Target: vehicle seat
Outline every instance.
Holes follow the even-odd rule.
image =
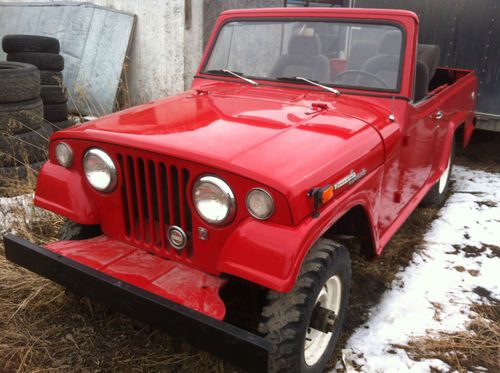
[[[435,74],[440,58],[440,47],[436,45],[428,44],[419,44],[417,48],[417,60],[423,62],[426,66],[428,70],[429,74],[429,82],[431,81]]]
[[[361,41],[353,44],[350,49],[349,58],[347,62],[346,70],[360,70],[365,62],[376,55],[379,48],[379,43],[375,41]]]
[[[361,70],[361,69],[365,62],[376,55],[379,48],[379,43],[375,41],[361,41],[353,44],[350,49],[349,56],[346,66],[345,70]],[[339,83],[351,85],[355,85],[358,80],[359,75],[354,74],[350,74],[342,77],[338,80]]]
[[[319,37],[321,45],[321,54],[327,57],[328,59],[336,57],[337,52],[338,48],[339,39],[337,34],[331,32],[328,25],[324,23],[318,23],[314,24],[310,24],[309,27],[314,29],[315,34]]]
[[[320,82],[328,82],[330,77],[330,64],[328,58],[321,54],[321,43],[319,38],[310,27],[302,30],[300,34],[292,36],[289,42],[288,53],[280,56],[274,65],[270,73],[270,77],[274,78],[279,77],[302,77]]]
[[[381,42],[378,54],[364,63],[361,70],[374,74],[386,82],[391,89],[397,88],[397,81],[400,64],[400,58],[402,39],[402,35],[400,31],[389,31],[384,37]],[[385,88],[375,80],[368,77],[359,76],[358,81],[359,86],[379,88]]]
[[[425,98],[428,92],[429,78],[429,74],[427,66],[421,61],[417,60],[416,69],[415,81],[414,94],[414,101],[417,102]]]
[[[437,45],[423,44],[419,44],[417,48],[417,59],[414,94],[414,101],[418,102],[427,96],[429,89],[429,85],[436,71],[440,55],[440,49]]]

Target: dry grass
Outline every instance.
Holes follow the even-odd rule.
[[[437,335],[415,338],[406,345],[397,345],[394,347],[403,348],[408,354],[413,360],[432,359],[439,359],[450,365],[450,371],[466,372],[477,371],[482,368],[486,371],[492,372],[497,371],[500,361],[500,303],[497,299],[485,304],[473,304],[471,309],[474,313],[466,331],[450,333],[442,332]]]

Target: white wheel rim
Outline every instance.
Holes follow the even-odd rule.
[[[315,365],[323,355],[332,337],[332,332],[325,333],[315,329],[308,327],[306,334],[304,346],[304,355],[306,364],[310,366]],[[334,312],[336,316],[339,314],[342,292],[342,287],[340,279],[336,274],[326,281],[321,290],[316,301],[315,305],[319,303],[321,306]]]
[[[439,181],[439,194],[441,194],[444,192],[448,179],[450,170],[451,162],[451,150],[447,166],[440,178]]]

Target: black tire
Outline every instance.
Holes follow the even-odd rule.
[[[79,224],[73,221],[66,219],[59,231],[59,238],[62,240],[80,240],[92,238],[97,236],[102,233],[99,225],[85,225]]]
[[[13,167],[0,167],[0,178],[7,179],[26,179],[28,175],[33,174],[35,177],[45,162],[46,161],[42,161],[33,164]]]
[[[52,123],[50,123],[54,132],[68,128],[74,125],[75,123],[71,120],[68,119],[68,120],[60,122]]]
[[[420,204],[421,207],[431,207],[438,208],[442,207],[447,198],[447,194],[449,189],[450,182],[455,156],[455,139],[452,140],[450,155],[449,160],[449,169],[446,180],[444,183],[444,188],[440,188],[441,179],[439,179],[433,187],[429,191],[424,198]]]
[[[346,315],[350,289],[351,267],[349,253],[345,247],[331,240],[319,239],[312,247],[305,259],[294,287],[289,293],[282,293],[269,290],[267,297],[267,301],[262,311],[262,322],[259,326],[259,330],[272,345],[269,361],[269,371],[297,373],[310,372],[321,372],[329,360],[339,336]],[[323,353],[314,365],[307,365],[304,352],[305,340],[313,312],[320,292],[327,280],[335,276],[340,280],[342,292],[339,311],[336,317],[331,337]]]
[[[40,92],[40,75],[38,70],[35,66],[28,64],[16,62],[8,62],[2,61],[0,64],[0,103],[6,103],[30,100],[39,96]]]
[[[9,53],[7,56],[7,60],[10,61],[22,62],[31,64],[35,66],[40,70],[58,71],[62,71],[64,68],[64,59],[61,55],[57,54],[44,53],[38,52],[19,52],[17,53]]]
[[[45,122],[39,129],[19,135],[3,136],[0,137],[0,167],[11,167],[34,163],[47,159],[48,138],[49,138],[53,131],[51,125]]]
[[[0,104],[0,133],[15,134],[26,132],[40,128],[41,124],[43,123],[44,113],[44,109],[42,101],[39,97],[32,100],[13,103],[8,103]]]
[[[58,54],[60,51],[60,45],[58,39],[50,37],[34,35],[29,35],[11,34],[3,37],[2,42],[2,47],[5,53],[28,52],[38,52]]]
[[[52,123],[61,122],[66,121],[68,118],[68,108],[66,104],[50,104],[44,106],[44,118],[48,121]]]
[[[61,72],[55,71],[44,70],[40,70],[40,80],[42,85],[50,85],[63,86],[63,76]]]
[[[58,85],[42,85],[41,88],[40,96],[44,104],[44,105],[51,104],[65,104],[68,100],[66,93],[65,88]]]

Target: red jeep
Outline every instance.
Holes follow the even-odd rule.
[[[463,126],[463,145],[471,138],[478,80],[472,71],[438,67],[439,47],[418,44],[418,19],[413,12],[394,10],[288,8],[226,11],[220,16],[190,91],[122,111],[52,135],[49,158],[39,175],[34,204],[68,218],[62,241],[40,247],[12,235],[4,237],[6,258],[79,293],[107,303],[117,309],[150,323],[251,371],[321,372],[331,355],[347,311],[351,273],[349,251],[337,238],[356,237],[364,254],[377,256],[404,221],[419,204],[441,205],[445,199],[454,156],[455,132]]]

